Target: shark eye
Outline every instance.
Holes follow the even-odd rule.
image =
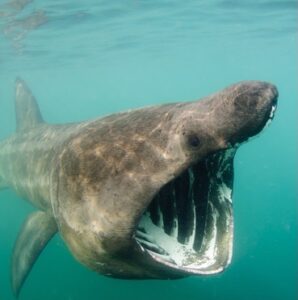
[[[199,148],[201,144],[201,142],[198,136],[194,134],[192,134],[188,136],[187,141],[188,145],[192,148]]]

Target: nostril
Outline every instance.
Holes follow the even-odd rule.
[[[201,144],[201,142],[198,136],[193,134],[188,137],[188,142],[189,146],[191,146],[193,148],[198,148]]]

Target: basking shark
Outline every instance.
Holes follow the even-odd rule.
[[[12,261],[12,284],[14,292],[17,296],[23,284],[39,255],[53,236],[58,232],[76,259],[92,270],[107,276],[131,279],[171,279],[194,275],[205,275],[221,272],[231,262],[233,237],[233,211],[232,207],[233,159],[239,145],[260,132],[273,118],[277,103],[278,93],[276,87],[266,82],[254,81],[239,82],[221,91],[197,101],[166,104],[133,110],[85,122],[62,125],[51,125],[44,122],[35,99],[24,81],[17,78],[15,102],[17,127],[14,134],[0,143],[0,188],[10,187],[21,197],[29,201],[38,209],[25,220],[15,244]]]

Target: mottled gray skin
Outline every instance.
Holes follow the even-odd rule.
[[[0,185],[11,187],[22,197],[27,199],[35,206],[53,218],[58,226],[58,230],[72,253],[79,261],[91,269],[106,275],[127,278],[172,278],[188,275],[161,265],[139,247],[134,238],[134,234],[139,218],[159,189],[194,163],[204,158],[209,154],[244,141],[262,130],[269,117],[272,107],[277,98],[277,89],[269,83],[254,81],[246,81],[231,86],[199,101],[169,104],[130,111],[79,124],[51,125],[43,123],[37,107],[28,112],[31,117],[22,122],[23,113],[27,108],[20,108],[19,127],[15,134],[0,144]],[[23,81],[17,80],[17,99],[33,98]]]

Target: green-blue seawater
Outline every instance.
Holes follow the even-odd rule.
[[[14,80],[19,75],[26,81],[36,97],[45,120],[51,123],[62,123],[84,120],[128,109],[173,101],[184,101],[198,99],[237,81],[253,79],[269,81],[278,86],[279,100],[275,118],[270,126],[256,138],[242,146],[237,153],[235,161],[234,204],[235,227],[233,263],[222,274],[189,278],[175,281],[148,280],[144,281],[110,279],[88,270],[74,259],[58,235],[49,244],[39,258],[27,280],[20,295],[19,300],[96,300],[117,300],[188,299],[211,300],[219,299],[240,300],[298,300],[297,178],[298,56],[298,2],[289,0],[120,0],[43,0],[0,0],[0,138],[3,139],[15,131],[14,94]],[[10,263],[13,246],[23,221],[34,208],[11,190],[0,190],[0,300],[14,300],[10,285]]]

